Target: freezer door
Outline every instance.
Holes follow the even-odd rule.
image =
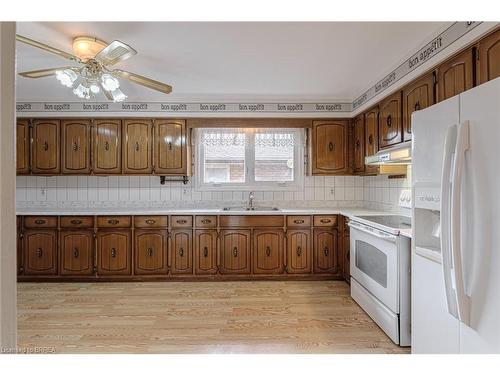
[[[500,353],[500,177],[500,77],[460,95],[460,124],[468,123],[469,131],[468,135],[469,141],[464,161],[460,205],[461,220],[459,228],[465,293],[468,297],[468,312],[463,316],[468,316],[469,322],[460,322],[460,353]]]

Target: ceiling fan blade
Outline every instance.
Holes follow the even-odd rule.
[[[103,49],[95,56],[95,60],[106,66],[110,66],[127,59],[138,53],[137,51],[128,45],[120,41],[115,40]]]
[[[68,69],[70,69],[74,70],[74,67],[59,67],[57,68],[44,69],[38,70],[28,71],[17,73],[20,75],[24,77],[31,78],[40,78],[55,75],[56,71]]]
[[[32,46],[60,56],[61,57],[79,62],[81,62],[81,60],[76,56],[45,44],[31,39],[20,35],[16,34],[16,40]]]
[[[149,78],[133,73],[125,71],[118,69],[114,69],[113,73],[120,77],[128,80],[132,82],[149,88],[155,90],[168,94],[172,92],[172,87],[169,85]]]

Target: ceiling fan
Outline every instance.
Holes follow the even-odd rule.
[[[20,72],[19,75],[30,78],[40,78],[54,75],[62,85],[73,89],[73,93],[81,99],[90,99],[102,91],[108,100],[116,102],[124,101],[127,97],[120,89],[120,83],[118,78],[125,79],[129,81],[166,94],[170,93],[173,89],[170,85],[133,73],[119,69],[111,68],[116,64],[137,54],[136,50],[121,41],[115,40],[109,44],[96,38],[83,36],[73,39],[73,54],[64,51],[20,35],[16,35],[16,40],[29,45],[52,53],[79,64],[79,65]]]

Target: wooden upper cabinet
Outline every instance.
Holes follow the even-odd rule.
[[[17,119],[16,136],[16,170],[17,174],[26,174],[30,172],[30,162],[29,158],[30,152],[30,139],[29,124],[29,120],[23,119]]]
[[[365,124],[364,115],[362,114],[353,119],[353,124],[354,158],[354,173],[363,173],[365,169]]]
[[[348,151],[349,129],[349,124],[347,120],[329,120],[327,121],[313,121],[312,136],[312,174],[317,175],[325,175],[344,174],[349,171],[349,155]]]
[[[380,107],[376,106],[365,112],[365,155],[370,156],[376,154],[378,150],[378,126],[379,108]]]
[[[34,120],[32,130],[33,134],[32,155],[32,159],[31,163],[32,167],[32,172],[38,174],[60,174],[60,120]]]
[[[119,174],[122,172],[121,161],[121,120],[105,119],[94,120],[92,138],[93,142],[92,163],[92,169],[95,174]]]
[[[284,235],[283,230],[279,229],[267,230],[254,230],[253,241],[254,250],[253,263],[253,274],[278,274],[283,272],[284,268],[283,258],[284,254],[283,248],[284,240]]]
[[[153,169],[152,162],[152,120],[144,119],[130,119],[128,120],[123,120],[123,135],[122,139],[123,155],[123,174],[151,174]]]
[[[62,166],[62,174],[90,174],[90,120],[82,120],[64,120],[61,122]]]
[[[380,104],[380,110],[378,120],[378,146],[380,150],[402,142],[402,120],[401,111],[402,107],[401,102],[401,92],[399,91],[382,100]]]
[[[494,79],[500,76],[500,28],[481,40],[480,41],[478,47],[478,62],[477,69],[478,85]]]
[[[220,233],[221,240],[220,241],[220,274],[251,274],[251,239],[250,230],[243,229],[241,230],[222,230]]]
[[[154,122],[154,170],[156,174],[187,174],[187,169],[186,124],[185,120],[156,119]]]
[[[412,137],[411,114],[415,111],[429,107],[435,103],[434,92],[434,84],[435,80],[434,71],[413,82],[403,89],[403,141],[410,141]]]
[[[448,60],[438,67],[438,78],[437,82],[438,100],[440,102],[461,93],[474,87],[474,66],[475,48],[470,48],[466,50]]]

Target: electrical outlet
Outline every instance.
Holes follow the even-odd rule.
[[[45,188],[40,188],[40,193],[41,197],[45,198],[47,194],[47,189]]]

